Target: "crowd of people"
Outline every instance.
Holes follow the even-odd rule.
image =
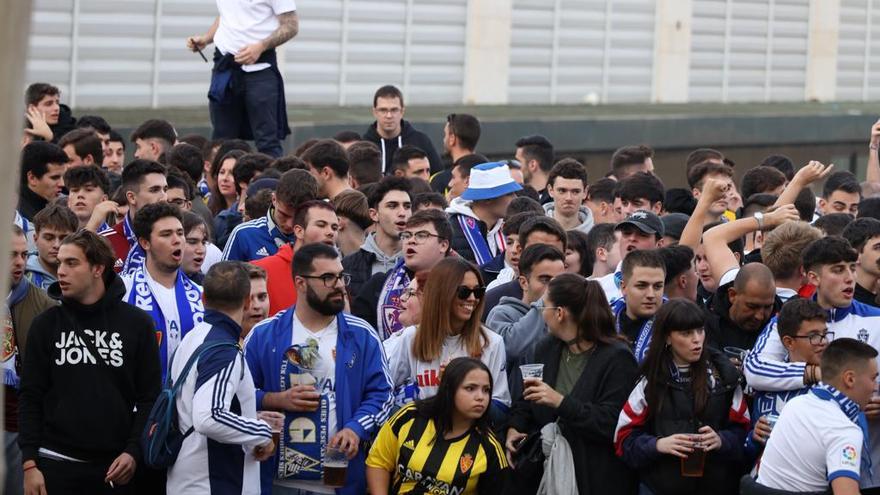
[[[27,87],[17,209],[12,224],[10,282],[3,322],[5,494],[405,494],[691,494],[880,493],[880,393],[876,358],[880,340],[880,121],[870,129],[867,180],[815,161],[799,167],[784,155],[770,155],[759,164],[736,164],[718,150],[701,147],[686,157],[686,188],[666,187],[653,165],[654,149],[641,143],[615,150],[604,177],[588,177],[584,163],[554,151],[551,140],[537,134],[512,141],[508,156],[489,158],[479,153],[479,118],[463,113],[447,115],[440,148],[405,119],[404,95],[394,85],[375,91],[372,126],[307,141],[285,155],[280,141],[289,133],[274,48],[294,36],[299,26],[292,0],[277,0],[274,11],[224,11],[207,33],[187,40],[192,51],[216,44],[210,99],[214,136],[178,135],[171,121],[150,119],[124,138],[100,115],[74,116],[53,84],[37,83]],[[157,410],[170,399],[175,450],[153,452]],[[264,16],[249,38],[222,20],[231,14]]]

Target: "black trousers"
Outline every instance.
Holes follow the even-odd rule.
[[[283,153],[281,141],[278,137],[277,109],[283,90],[276,75],[270,67],[256,72],[241,72],[240,77],[241,87],[233,88],[233,95],[229,102],[221,104],[210,101],[209,106],[211,120],[213,128],[213,139],[230,139],[239,138],[242,126],[249,126],[258,151],[279,158]]]
[[[113,489],[104,480],[111,463],[105,463],[58,461],[41,457],[38,462],[38,467],[44,476],[47,493],[54,495],[78,495],[85,494],[108,495],[134,494],[131,484],[123,486],[116,485]]]

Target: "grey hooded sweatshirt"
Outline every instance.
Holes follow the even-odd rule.
[[[580,206],[578,215],[580,223],[575,229],[586,234],[591,230],[594,224],[594,221],[592,213],[590,209],[584,206]],[[551,202],[543,205],[544,210],[546,215],[552,218],[554,217],[555,207],[555,202]]]

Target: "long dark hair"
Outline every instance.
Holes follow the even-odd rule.
[[[242,156],[246,154],[244,150],[233,149],[220,156],[215,157],[211,169],[211,175],[213,178],[213,184],[210,197],[208,201],[208,207],[214,217],[223,210],[229,208],[232,204],[227,204],[225,199],[220,193],[217,181],[223,162],[229,159],[234,159],[237,161]]]
[[[481,360],[468,357],[459,357],[450,361],[445,368],[436,395],[428,399],[417,401],[416,408],[419,414],[434,421],[438,438],[451,431],[453,414],[455,409],[455,395],[468,373],[476,369],[485,371],[489,378],[490,391],[494,389],[493,377],[489,369]],[[491,402],[491,398],[483,415],[474,422],[474,428],[483,433],[488,433],[490,429],[488,412]]]
[[[668,387],[671,370],[674,365],[671,348],[666,345],[666,339],[673,332],[704,328],[706,321],[705,314],[695,302],[681,298],[674,298],[662,304],[654,318],[652,337],[646,357],[642,365],[640,374],[646,378],[646,401],[648,405],[649,416],[657,415],[663,406],[663,401]],[[708,355],[705,342],[700,359],[690,365],[692,394],[694,399],[693,411],[695,416],[699,417],[706,405],[709,393],[708,372]]]
[[[549,282],[547,290],[547,298],[554,306],[568,309],[576,319],[578,328],[578,338],[591,343],[600,343],[624,342],[623,338],[616,334],[614,323],[614,318],[604,292],[599,283],[593,280],[588,280],[580,275],[572,273],[565,273],[557,276]]]
[[[479,269],[474,265],[463,259],[456,257],[450,257],[442,260],[431,269],[426,280],[424,290],[419,286],[423,293],[421,320],[412,345],[412,354],[421,361],[429,362],[440,356],[444,340],[450,331],[452,307],[457,301],[456,292],[466,273],[471,272],[476,276],[479,286],[483,286],[483,279]],[[473,313],[461,332],[461,340],[469,356],[479,358],[490,339],[482,327],[480,319],[485,305],[485,296],[477,301]]]

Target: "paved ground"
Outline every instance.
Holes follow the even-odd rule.
[[[880,102],[842,102],[838,103],[742,103],[724,104],[708,103],[678,104],[624,104],[591,106],[582,105],[429,106],[407,107],[406,116],[408,120],[427,122],[443,122],[447,114],[457,112],[472,113],[485,122],[497,121],[572,120],[593,119],[602,120],[620,118],[632,119],[641,116],[647,119],[677,117],[756,116],[880,115]],[[209,125],[208,110],[203,108],[124,109],[98,109],[76,108],[74,115],[98,114],[103,116],[115,126],[124,127],[134,126],[151,117],[164,117],[179,126],[189,127]],[[337,124],[363,124],[373,120],[369,107],[314,107],[292,106],[288,108],[289,120],[299,126]]]

